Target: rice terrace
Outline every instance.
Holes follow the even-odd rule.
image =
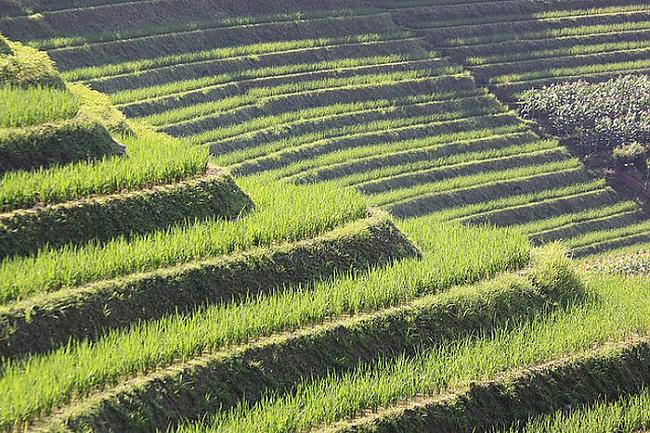
[[[641,0],[0,0],[0,432],[104,433],[289,433],[650,433],[650,1]]]

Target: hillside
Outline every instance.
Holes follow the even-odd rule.
[[[519,113],[520,96],[528,88],[581,80],[600,82],[624,74],[647,75],[650,68],[650,7],[641,1],[605,0],[351,0],[270,2],[222,0],[0,0],[0,431],[15,432],[450,432],[638,432],[650,430],[650,217],[630,191],[615,190],[556,137]]]
[[[40,16],[4,19],[0,31],[48,51],[68,80],[79,81],[110,95],[114,103],[131,118],[143,119],[161,131],[210,147],[216,163],[228,167],[238,176],[269,171],[272,178],[303,182],[335,180],[369,195],[371,203],[384,207],[400,218],[435,214],[442,220],[517,225],[537,241],[566,240],[578,256],[650,241],[646,216],[635,204],[616,195],[552,138],[542,138],[504,105],[529,86],[582,77],[602,79],[625,72],[647,72],[647,6],[629,1],[589,1],[444,3],[368,1],[329,6],[325,12],[305,2],[287,2],[278,7],[260,3],[226,4],[216,9],[196,2],[192,8],[174,7],[175,1],[96,4],[83,8],[57,3],[56,11],[37,3],[24,5]],[[99,22],[112,22],[113,32],[106,32]]]

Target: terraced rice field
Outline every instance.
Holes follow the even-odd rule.
[[[0,29],[47,50],[70,81],[79,81],[111,95],[113,102],[130,117],[149,122],[158,130],[210,148],[216,164],[228,167],[237,177],[268,171],[273,178],[300,183],[335,181],[368,194],[371,202],[403,218],[437,214],[440,220],[520,226],[536,241],[566,240],[578,256],[650,241],[646,216],[631,202],[622,201],[554,140],[540,137],[507,106],[521,89],[572,78],[608,77],[625,72],[645,72],[648,50],[644,21],[649,11],[643,3],[627,1],[608,2],[556,1],[550,3],[509,1],[469,3],[412,2],[396,4],[378,1],[325,11],[303,4],[266,14],[267,6],[255,6],[255,15],[233,8],[224,17],[198,16],[199,6],[183,12],[166,12],[162,3],[154,2],[162,16],[142,18],[136,29],[129,14],[138,5],[113,3],[98,7],[47,10],[42,20],[8,19]],[[118,27],[112,35],[85,24],[104,16],[115,20]],[[71,32],[65,25],[76,20],[85,23]]]
[[[617,194],[557,141],[517,115],[517,95],[532,86],[581,78],[597,80],[629,72],[648,72],[648,4],[626,0],[407,0],[330,0],[326,9],[316,1],[106,0],[0,0],[0,63],[0,431],[15,432],[452,432],[640,432],[650,429],[650,281],[647,264],[650,220],[640,205]],[[90,154],[92,142],[79,137],[90,129],[112,146],[114,152]],[[29,143],[44,141],[40,149],[51,149],[50,133],[57,137],[60,152],[43,156]],[[47,51],[60,73],[33,49]]]

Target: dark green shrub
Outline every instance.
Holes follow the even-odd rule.
[[[650,141],[650,76],[623,76],[601,83],[590,83],[583,81],[553,85],[539,89],[533,89],[525,93],[522,98],[522,113],[525,117],[537,120],[552,133],[562,138],[571,140],[575,144],[590,153],[603,151],[609,153],[616,147],[636,142],[647,145]]]
[[[644,157],[648,154],[648,147],[643,145],[638,142],[631,142],[633,143],[623,144],[616,147],[612,151],[612,157],[617,164],[624,166],[642,163],[644,161]]]

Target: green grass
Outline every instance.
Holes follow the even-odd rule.
[[[320,71],[335,71],[350,68],[373,65],[403,62],[411,59],[397,55],[387,55],[364,58],[352,58],[329,61],[270,67],[244,70],[237,73],[229,73],[182,81],[176,81],[155,86],[121,91],[112,94],[111,98],[114,103],[120,105],[125,105],[136,102],[172,96],[178,96],[189,92],[204,91],[212,87],[244,80],[309,73]],[[355,78],[320,80],[310,83],[302,83],[254,89],[248,99],[239,95],[240,105],[248,101],[254,102],[253,96],[262,97],[304,90],[347,85],[355,82]],[[415,72],[402,72],[402,79],[418,77]],[[356,80],[367,84],[366,75],[356,76]],[[398,79],[398,75],[394,74],[394,79]],[[350,79],[350,83],[345,82]]]
[[[291,137],[269,142],[256,147],[239,150],[217,156],[217,162],[222,165],[235,167],[250,165],[259,161],[274,158],[308,149],[318,156],[329,152],[320,152],[318,148],[324,148],[335,143],[341,143],[336,152],[356,147],[365,147],[370,144],[345,147],[348,140],[378,136],[378,141],[385,142],[381,137],[386,137],[389,131],[393,134],[408,130],[439,127],[443,129],[452,129],[452,125],[467,122],[479,122],[479,116],[484,120],[490,114],[483,114],[480,108],[478,114],[463,112],[448,112],[421,116],[403,117],[392,119],[385,119],[352,125]],[[493,117],[507,117],[509,114],[497,115]],[[432,132],[431,136],[439,135]]]
[[[559,411],[553,414],[538,417],[523,425],[516,425],[508,429],[500,430],[501,433],[594,433],[639,433],[650,428],[650,392],[646,389],[637,395],[625,396],[614,402],[602,402],[570,411]]]
[[[609,241],[628,236],[635,235],[646,234],[650,233],[650,220],[648,220],[637,224],[613,229],[612,229],[595,232],[589,232],[574,238],[569,241],[569,245],[574,248],[579,248],[588,246],[592,244]]]
[[[34,293],[46,292],[136,272],[142,272],[217,255],[243,250],[249,247],[311,237],[351,220],[361,217],[365,214],[367,205],[360,195],[351,190],[341,190],[333,186],[301,187],[269,183],[264,177],[239,180],[240,184],[256,205],[256,210],[236,221],[213,220],[180,226],[127,239],[120,236],[103,244],[91,244],[80,246],[65,246],[59,249],[43,248],[35,256],[7,258],[0,265],[0,302],[6,302],[26,297]]]
[[[516,229],[528,234],[535,234],[543,232],[567,225],[595,219],[606,218],[624,212],[629,212],[638,211],[638,205],[632,201],[623,201],[607,207],[583,211],[573,212],[556,217],[522,224],[515,225]]]
[[[525,238],[507,230],[433,225],[427,218],[400,223],[400,227],[423,251],[425,258],[404,260],[368,273],[345,276],[336,280],[321,282],[310,288],[285,288],[274,293],[261,295],[244,302],[207,307],[188,317],[177,315],[157,321],[135,325],[128,331],[116,331],[95,343],[75,342],[50,354],[34,356],[24,361],[6,362],[2,366],[3,374],[0,378],[0,388],[7,391],[0,395],[0,428],[26,420],[100,384],[113,381],[117,378],[169,364],[178,359],[186,360],[206,350],[213,350],[285,330],[295,329],[311,323],[320,323],[328,318],[365,311],[372,311],[404,302],[425,294],[437,293],[457,284],[477,281],[503,270],[520,268],[528,262],[529,247]],[[313,196],[321,201],[323,194],[318,193]]]
[[[640,22],[628,22],[612,24],[599,24],[580,26],[575,26],[569,25],[564,28],[540,31],[511,33],[513,32],[502,32],[495,35],[485,35],[473,37],[457,38],[451,38],[446,43],[447,46],[459,46],[485,44],[507,41],[511,41],[515,37],[519,40],[530,40],[549,39],[563,37],[592,35],[606,33],[611,33],[629,31],[636,31],[650,29],[650,21],[642,21]]]
[[[312,172],[317,174],[322,170],[328,170],[338,167],[342,167],[366,160],[379,158],[402,152],[417,151],[424,149],[452,145],[467,144],[468,148],[478,142],[489,140],[508,139],[516,140],[522,137],[523,123],[513,125],[489,128],[480,128],[459,132],[438,134],[416,139],[383,142],[378,144],[346,149],[324,155],[311,159],[292,164],[280,170],[274,171],[274,175],[279,178],[299,179],[303,176],[307,176]],[[373,170],[352,175],[345,180],[347,184],[359,183],[374,180]],[[384,170],[394,169],[391,167]]]
[[[207,167],[207,150],[190,146],[179,140],[141,128],[136,136],[123,136],[117,138],[128,147],[128,157],[110,157],[94,163],[83,162],[28,172],[21,171],[6,173],[0,180],[0,210],[7,210],[28,207],[44,203],[48,204],[56,203],[97,194],[105,194],[123,191],[131,191],[152,185],[163,184],[193,176],[204,172]]]
[[[451,220],[474,216],[480,214],[507,208],[526,206],[531,204],[544,202],[559,198],[568,197],[605,189],[605,180],[599,179],[591,182],[586,182],[559,188],[546,190],[539,192],[512,196],[486,202],[465,206],[449,208],[434,214],[435,217],[441,220]]]
[[[498,183],[512,179],[520,179],[543,174],[571,170],[579,167],[579,162],[573,158],[568,160],[543,164],[491,172],[482,173],[477,175],[463,176],[459,176],[438,182],[422,184],[407,188],[399,189],[393,189],[387,192],[374,195],[369,199],[371,203],[377,205],[384,205],[397,203],[401,201],[425,196],[429,194],[435,194],[444,192],[455,191],[476,186],[485,186]]]
[[[345,44],[369,43],[407,37],[405,33],[387,35],[371,34],[338,38],[321,38],[273,42],[217,48],[207,50],[164,56],[151,59],[144,59],[105,65],[84,67],[62,72],[63,78],[70,81],[102,79],[128,75],[136,75],[141,72],[154,69],[158,69],[185,64],[237,57],[252,57],[267,54],[273,54],[328,47],[333,47]]]
[[[293,392],[285,395],[270,395],[252,407],[242,405],[229,412],[215,415],[212,420],[179,428],[178,432],[189,433],[225,431],[232,432],[262,431],[267,432],[306,431],[315,426],[334,422],[343,418],[390,405],[417,396],[432,395],[457,386],[465,386],[474,381],[487,380],[504,371],[530,366],[589,349],[610,341],[618,341],[650,330],[650,293],[647,289],[647,279],[604,277],[590,281],[589,288],[593,295],[593,301],[567,310],[561,310],[528,322],[500,329],[488,335],[482,335],[447,344],[428,352],[423,352],[412,358],[404,357],[382,360],[373,365],[361,366],[355,372],[338,375],[333,374],[322,380],[306,381]]]
[[[560,48],[518,52],[517,51],[485,56],[473,56],[466,59],[468,63],[474,66],[479,66],[510,62],[524,61],[536,59],[578,56],[594,54],[608,53],[616,51],[624,51],[650,48],[650,41],[646,40],[637,40],[635,41],[611,42],[596,44],[578,44],[573,46]]]
[[[190,32],[199,32],[224,27],[241,26],[269,22],[299,22],[310,18],[315,19],[332,17],[332,13],[328,11],[317,13],[310,13],[307,17],[304,11],[293,13],[285,13],[268,16],[256,17],[229,17],[217,19],[183,22],[165,26],[139,27],[117,32],[105,32],[84,36],[74,36],[66,37],[62,36],[44,39],[32,40],[28,43],[38,48],[45,50],[57,48],[63,49],[80,47],[87,44],[91,45],[98,42],[143,38],[161,35]],[[353,15],[352,10],[337,10],[337,17],[345,17]]]
[[[79,109],[79,101],[73,94],[65,90],[55,88],[38,86],[28,87],[17,87],[9,85],[0,85],[0,128],[11,128],[35,125],[59,120],[63,120],[73,117]]]
[[[547,78],[570,77],[590,74],[616,72],[623,71],[650,68],[650,60],[636,60],[632,61],[599,64],[562,68],[554,68],[543,70],[538,70],[514,74],[500,75],[492,78],[491,82],[497,84],[515,83]]]
[[[430,160],[420,161],[370,170],[349,175],[340,179],[344,184],[365,185],[372,183],[407,178],[413,175],[429,173],[435,170],[439,171],[449,168],[458,168],[462,165],[498,160],[515,156],[528,155],[532,153],[541,153],[555,150],[557,146],[554,142],[539,142],[530,144],[510,146],[505,148],[474,152],[459,152],[452,155]],[[378,202],[398,201],[398,196],[413,196],[423,192],[422,187],[414,186],[412,191],[394,188],[381,194],[386,196],[373,198]],[[489,176],[488,172],[483,175]]]

